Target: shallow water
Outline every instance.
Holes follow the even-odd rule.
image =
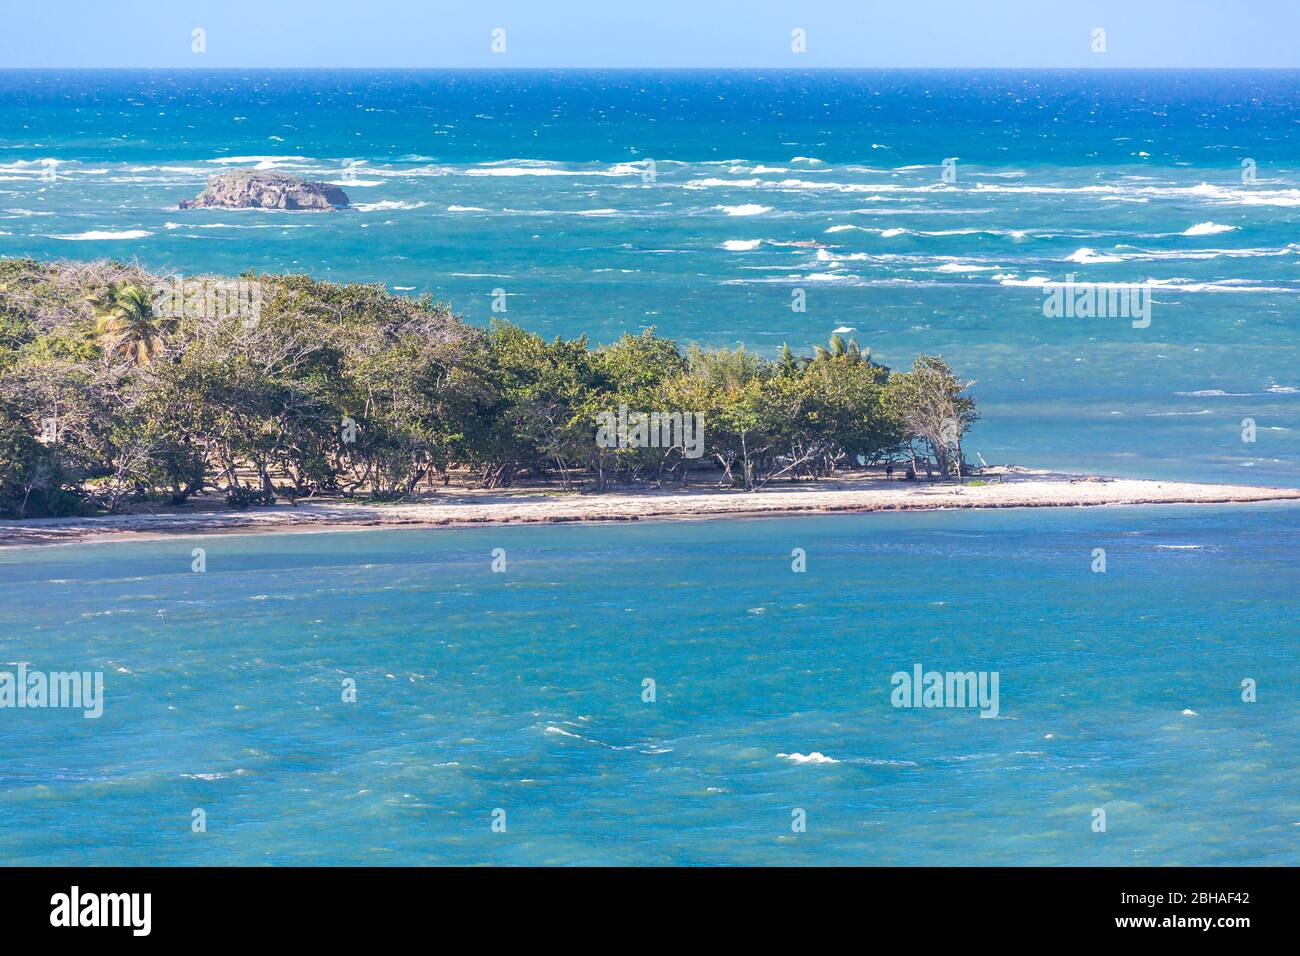
[[[105,711],[97,721],[70,710],[0,710],[0,862],[33,864],[460,863],[1286,864],[1300,863],[1300,723],[1295,598],[1300,508],[1269,505],[864,515],[601,526],[229,536],[0,550],[0,669],[105,671]],[[983,720],[974,709],[902,709],[891,706],[891,675],[919,663],[927,669],[999,672],[999,717]],[[791,572],[791,549],[807,550],[807,572]],[[1243,678],[1258,682],[1258,702],[1241,702]],[[190,571],[194,546],[206,549],[207,572]],[[193,809],[206,810],[207,833],[191,833]],[[1092,573],[1093,548],[1106,549],[1107,572]],[[506,549],[506,571],[491,572],[492,549]],[[1094,808],[1107,811],[1106,833],[1091,831]],[[506,833],[492,833],[492,810],[506,811]],[[790,831],[794,809],[805,810],[807,832]],[[356,703],[342,702],[343,680],[356,680]],[[656,681],[656,702],[642,702],[643,679]]]

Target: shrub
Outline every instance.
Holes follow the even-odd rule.
[[[272,506],[275,502],[275,497],[273,493],[263,491],[259,489],[236,487],[229,492],[225,498],[227,506],[235,510],[245,510],[252,506]]]

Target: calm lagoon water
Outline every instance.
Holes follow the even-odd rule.
[[[107,703],[99,721],[69,710],[0,710],[0,862],[35,864],[1297,864],[1300,860],[1300,642],[1295,629],[1300,508],[1265,506],[951,512],[602,526],[230,536],[0,550],[0,660],[7,669],[104,670]],[[1000,713],[891,707],[891,675],[918,662],[928,669],[999,672]],[[191,572],[191,548],[207,549],[207,573]],[[1089,571],[1095,547],[1107,549],[1107,573]],[[208,833],[190,832],[193,808],[206,810]],[[1242,679],[1258,681],[1258,702],[1241,702]],[[807,572],[791,572],[791,549],[807,550]],[[506,572],[490,571],[492,548],[507,549]],[[1107,833],[1090,830],[1095,807],[1107,810]],[[807,832],[791,833],[792,809],[806,811]],[[506,810],[507,832],[491,832],[493,809]],[[342,702],[342,681],[356,680],[357,702]],[[656,680],[657,701],[642,702],[644,678]]]

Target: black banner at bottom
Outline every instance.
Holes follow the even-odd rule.
[[[1222,944],[1285,931],[1294,873],[1284,869],[974,869],[451,869],[435,868],[95,869],[0,869],[0,913],[7,940],[77,934],[78,942],[156,940],[168,942],[284,941],[296,944],[376,943],[376,936],[454,926],[483,933],[494,942],[515,938],[534,944],[556,933],[575,941],[612,922],[655,937],[680,923],[700,940],[715,935],[735,944],[737,932],[771,938],[804,922],[805,929],[842,924],[863,940],[909,928],[930,943],[954,938],[967,941],[1043,940],[1045,932],[1067,941],[1102,937],[1177,938],[1181,942],[1194,935]]]

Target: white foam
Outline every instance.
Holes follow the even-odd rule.
[[[180,223],[168,221],[164,224],[164,228],[168,230],[183,229],[201,229],[205,230],[216,229],[296,229],[309,227],[300,223],[287,223],[283,222],[257,223],[251,222],[236,224],[218,222],[212,223]],[[274,210],[241,210],[230,210],[237,213],[257,211],[265,211],[269,212]]]
[[[206,163],[227,165],[244,164],[252,163],[257,164],[257,168],[265,169],[291,161],[305,161],[307,157],[292,155],[265,155],[263,156],[240,156],[222,157],[206,160]]]
[[[1125,261],[1132,260],[1174,260],[1203,261],[1220,257],[1235,258],[1274,257],[1294,255],[1300,252],[1300,244],[1292,243],[1279,249],[1257,248],[1238,248],[1234,249],[1216,248],[1181,250],[1176,249],[1160,250],[1149,250],[1128,246],[1116,247],[1135,250],[1124,253],[1122,257]]]
[[[1179,279],[1147,279],[1140,282],[1074,282],[1075,288],[1085,285],[1100,289],[1114,288],[1121,289],[1130,289],[1138,285],[1164,291],[1199,293],[1282,293],[1295,294],[1300,291],[1298,287],[1267,286],[1243,284],[1252,280],[1228,280],[1200,283]],[[1042,276],[1034,276],[1026,279],[1006,278],[999,283],[1004,286],[1066,286],[1067,282],[1055,280]]]
[[[232,776],[238,776],[247,775],[247,770],[240,768],[228,773],[224,772],[181,774],[183,778],[207,781],[213,781],[225,779]]]
[[[149,231],[143,230],[128,230],[119,232],[107,231],[90,231],[72,234],[54,235],[47,237],[55,239],[73,241],[100,240],[126,240],[142,238],[153,234]]]
[[[727,187],[750,188],[757,186],[761,181],[757,179],[730,180],[714,177],[707,177],[702,179],[692,180],[684,184],[685,188],[698,189],[716,187]]]
[[[798,752],[788,754],[780,753],[776,756],[788,759],[797,764],[835,764],[841,762],[816,751],[814,751],[806,755]]]
[[[1188,236],[1194,236],[1213,235],[1233,231],[1236,227],[1229,225],[1218,224],[1211,221],[1206,221],[1194,225],[1185,230],[1181,235]]]
[[[723,243],[723,248],[729,251],[750,251],[759,247],[763,242],[762,238],[753,240],[728,240]]]
[[[33,170],[48,167],[56,167],[61,161],[55,158],[43,158],[32,160],[19,160],[9,163],[0,163],[0,170],[7,171],[12,171]]]
[[[616,177],[641,176],[647,168],[642,164],[618,164],[606,169],[577,169],[561,168],[543,161],[506,161],[514,164],[489,163],[458,171],[463,175],[493,177],[545,176],[576,177],[596,176],[601,177]]]
[[[361,212],[396,210],[409,210],[416,209],[429,205],[423,201],[408,202],[404,201],[385,200],[372,203],[360,203],[352,205],[354,209]]]
[[[963,263],[949,262],[935,268],[934,271],[942,273],[966,273],[986,271],[997,271],[1001,270],[1002,266],[985,266]]]
[[[551,734],[561,735],[577,739],[585,739],[580,736],[553,725],[549,725],[545,728],[544,733]]]
[[[1193,186],[1149,186],[1131,187],[1111,185],[1067,186],[1036,186],[977,183],[975,189],[980,192],[1043,195],[1098,195],[1101,201],[1145,202],[1152,198],[1163,199],[1185,199],[1192,198],[1227,205],[1300,206],[1300,189],[1265,190],[1257,188],[1233,188],[1204,183]]]
[[[1093,249],[1085,247],[1078,249],[1064,260],[1082,264],[1111,263],[1116,263],[1124,261],[1121,257],[1110,255],[1100,255]]]
[[[771,211],[771,207],[764,206],[757,204],[743,204],[731,206],[723,205],[715,206],[714,209],[724,212],[729,216],[751,216],[760,215]]]

